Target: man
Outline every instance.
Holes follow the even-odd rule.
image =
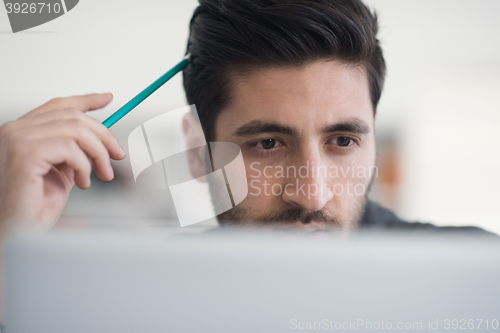
[[[189,115],[184,118],[183,129],[188,141],[205,140],[237,143],[242,150],[248,179],[249,194],[241,204],[218,217],[221,225],[233,225],[285,227],[309,231],[333,229],[349,230],[364,227],[427,229],[434,226],[402,222],[392,213],[367,200],[367,193],[376,174],[376,159],[374,121],[385,78],[385,64],[377,35],[377,18],[358,0],[201,0],[191,20],[191,33],[187,49],[191,56],[190,63],[184,71],[184,84],[188,102],[197,106],[205,137],[201,139],[194,129],[195,118]],[[89,188],[91,163],[100,179],[108,181],[114,177],[109,158],[122,159],[125,155],[113,134],[83,112],[105,107],[112,98],[110,94],[55,99],[0,129],[0,211],[2,221],[21,220],[51,224],[61,215],[72,185]],[[206,156],[192,156],[192,169],[203,169]]]

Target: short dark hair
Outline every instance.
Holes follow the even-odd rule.
[[[385,64],[381,48],[376,35],[378,30],[377,15],[373,13],[359,0],[199,0],[200,4],[194,12],[190,26],[190,35],[187,47],[187,53],[191,54],[190,63],[183,72],[184,86],[188,103],[196,105],[201,123],[208,141],[215,140],[215,123],[218,113],[229,104],[231,96],[231,76],[236,73],[242,73],[260,67],[302,65],[319,60],[339,60],[346,63],[364,66],[368,74],[370,92],[374,113],[380,98],[385,76]]]

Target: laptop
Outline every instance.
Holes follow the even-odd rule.
[[[365,233],[352,236],[320,234],[305,235],[282,232],[278,233],[239,231],[209,231],[196,234],[180,234],[156,229],[146,233],[135,230],[55,230],[44,234],[23,232],[11,235],[6,246],[4,274],[6,279],[5,307],[6,311],[5,331],[10,333],[167,332],[232,332],[351,331],[363,332],[384,331],[405,331],[436,332],[461,330],[479,332],[492,332],[500,329],[500,246],[499,242],[469,237],[454,238]]]

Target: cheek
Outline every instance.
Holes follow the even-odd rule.
[[[376,175],[377,171],[373,165],[365,165],[353,164],[344,168],[344,174],[334,181],[333,190],[334,197],[337,197],[337,201],[344,201],[348,202],[353,201],[358,201],[362,198],[365,198],[368,194],[370,187],[371,180],[373,175]]]
[[[355,153],[343,156],[339,156],[331,160],[327,169],[329,172],[327,177],[331,187],[337,200],[348,200],[359,197],[364,197],[369,189],[372,178],[376,178],[378,174],[378,170],[375,164],[375,159],[376,153],[374,144],[370,143],[365,149],[361,148]]]
[[[278,174],[275,166],[271,167],[259,162],[251,162],[246,164],[247,180],[249,191],[248,197],[259,198],[265,198],[266,201],[271,203],[275,200],[281,198],[281,192],[282,184],[284,181],[283,175]]]

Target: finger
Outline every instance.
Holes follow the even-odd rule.
[[[74,108],[83,112],[95,110],[102,108],[109,104],[113,98],[113,95],[110,93],[105,93],[103,94],[93,94],[73,96],[64,98],[55,98],[46,103],[30,112],[30,114],[37,114],[42,113],[53,110],[60,110],[70,108]]]
[[[51,138],[56,138],[74,141],[94,165],[96,174],[102,181],[110,181],[115,177],[110,163],[110,159],[108,151],[101,140],[97,136],[94,132],[89,129],[83,122],[75,118],[71,119],[59,120],[41,125],[29,127],[25,127],[12,133],[23,141],[29,143],[30,149],[35,149],[40,146],[39,142]]]
[[[115,135],[112,131],[97,120],[84,114],[81,119],[97,136],[102,142],[108,151],[111,158],[115,160],[122,160],[126,157],[126,153]]]
[[[87,189],[90,187],[91,183],[90,177],[92,169],[87,157],[80,148],[74,141],[66,141],[60,144],[66,146],[67,154],[64,158],[64,163],[74,170],[74,181],[77,186],[82,189]]]
[[[74,182],[80,189],[86,189],[90,187],[90,183],[91,165],[86,155],[75,141],[61,138],[48,138],[50,139],[41,140],[40,148],[36,152],[39,156],[39,158],[35,159],[46,162],[42,169],[42,172],[46,172],[52,168],[55,165],[65,164],[74,171]]]
[[[23,127],[36,127],[33,130],[42,126],[47,126],[51,123],[63,120],[78,120],[84,124],[97,135],[97,137],[101,140],[108,151],[111,158],[117,160],[122,160],[126,155],[118,140],[112,131],[93,118],[75,109],[67,109],[63,110],[59,110],[46,112],[42,114],[39,114],[23,120]]]
[[[2,187],[8,194],[5,201],[0,203],[2,205],[0,215],[7,217],[20,218],[26,221],[30,220],[35,221],[43,217],[45,203],[41,199],[44,195],[44,179],[55,166],[68,167],[72,172],[63,172],[60,182],[52,184],[59,187],[63,186],[68,192],[75,184],[83,189],[89,188],[90,184],[91,165],[86,156],[75,141],[58,138],[48,138],[38,141],[36,146],[31,142],[10,136],[7,138],[12,141],[0,151],[3,162],[9,163],[3,163],[2,167],[6,168],[8,177],[2,177]]]
[[[41,138],[52,136],[63,138],[68,138],[74,140],[83,151],[91,160],[94,166],[97,177],[104,181],[110,181],[115,177],[110,162],[110,157],[107,148],[97,135],[83,122],[78,119],[74,118],[72,119],[67,119],[54,121],[39,127],[35,134],[31,134],[31,140],[37,140],[37,136]]]

